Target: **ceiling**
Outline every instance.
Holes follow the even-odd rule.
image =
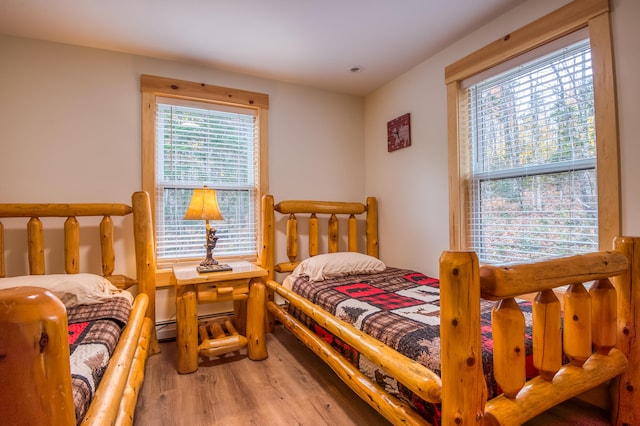
[[[365,95],[425,60],[430,56],[524,0],[175,0],[1,0],[0,5],[0,33],[4,34],[109,50],[210,66],[220,69],[356,95]],[[360,67],[360,72],[351,72],[354,67]]]

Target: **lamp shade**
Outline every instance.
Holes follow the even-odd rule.
[[[223,217],[220,211],[218,203],[216,190],[210,189],[205,186],[201,189],[194,189],[190,204],[184,217],[185,220],[223,220]]]

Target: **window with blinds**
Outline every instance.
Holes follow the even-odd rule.
[[[205,255],[205,221],[183,220],[193,191],[206,185],[212,189],[216,189],[223,220],[211,222],[211,226],[217,230],[218,239],[214,256],[256,255],[257,210],[256,197],[258,174],[258,145],[256,119],[256,111],[252,109],[158,97],[156,107],[156,245],[158,260],[201,258]]]
[[[482,263],[499,263],[506,260],[542,258],[598,249],[598,200],[593,80],[589,39],[564,47],[467,86],[466,91],[468,104],[463,107],[468,145],[464,150],[468,156],[469,167],[471,171],[469,212],[470,248],[477,252]]]

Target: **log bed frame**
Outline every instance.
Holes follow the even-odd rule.
[[[132,205],[100,203],[74,204],[0,204],[0,218],[29,218],[27,225],[29,269],[30,274],[45,275],[45,252],[42,217],[67,217],[64,226],[64,263],[65,273],[80,273],[80,225],[76,217],[85,216],[102,217],[99,228],[101,246],[95,250],[101,255],[102,271],[96,273],[103,275],[119,288],[127,288],[137,283],[137,291],[128,324],[125,328],[83,421],[82,425],[132,425],[137,396],[143,380],[147,356],[160,352],[155,333],[155,276],[156,270],[151,213],[148,193],[137,192],[132,195]],[[66,308],[50,292],[34,287],[18,287],[0,291],[0,386],[2,393],[0,400],[0,412],[7,424],[54,425],[76,425],[71,386]],[[133,216],[133,237],[135,242],[136,278],[132,279],[122,275],[115,275],[114,227],[112,217],[131,215]],[[6,277],[4,227],[0,221],[0,277]]]
[[[275,273],[290,273],[303,258],[299,253],[298,218],[308,216],[308,256],[317,255],[324,240],[319,235],[319,216],[327,217],[327,252],[338,252],[346,240],[346,251],[358,251],[358,217],[364,217],[366,240],[364,253],[378,257],[377,202],[374,197],[367,198],[366,204],[301,200],[274,202],[273,196],[267,195],[262,199],[263,247],[260,263],[267,270],[268,310],[271,316],[280,322],[326,362],[352,390],[394,424],[425,424],[425,420],[365,376],[289,313],[272,297],[275,292],[328,330],[359,351],[425,400],[441,403],[443,425],[493,424],[510,425],[520,424],[570,398],[581,396],[610,412],[613,425],[640,424],[640,405],[635,402],[640,384],[640,344],[637,340],[637,325],[640,321],[640,237],[615,237],[612,250],[577,255],[534,263],[504,266],[480,266],[475,252],[443,252],[440,259],[441,303],[441,378],[420,364],[405,357],[280,285],[275,279]],[[494,344],[494,366],[496,379],[505,393],[488,401],[481,359],[480,298],[497,301],[492,315]],[[533,319],[534,364],[541,374],[537,377],[525,382],[524,319],[514,300],[516,296],[528,297],[532,301]],[[276,261],[276,224],[284,227],[279,235],[285,235],[286,261]],[[563,343],[560,329],[562,311],[565,319]],[[347,223],[346,236],[340,234],[340,223]],[[562,349],[571,362],[562,365]],[[588,293],[583,283],[595,280]],[[569,288],[559,301],[560,287]]]

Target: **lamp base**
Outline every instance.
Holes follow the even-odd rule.
[[[220,271],[231,271],[232,269],[233,268],[226,264],[213,264],[211,265],[199,266],[196,268],[199,273],[222,272]]]

